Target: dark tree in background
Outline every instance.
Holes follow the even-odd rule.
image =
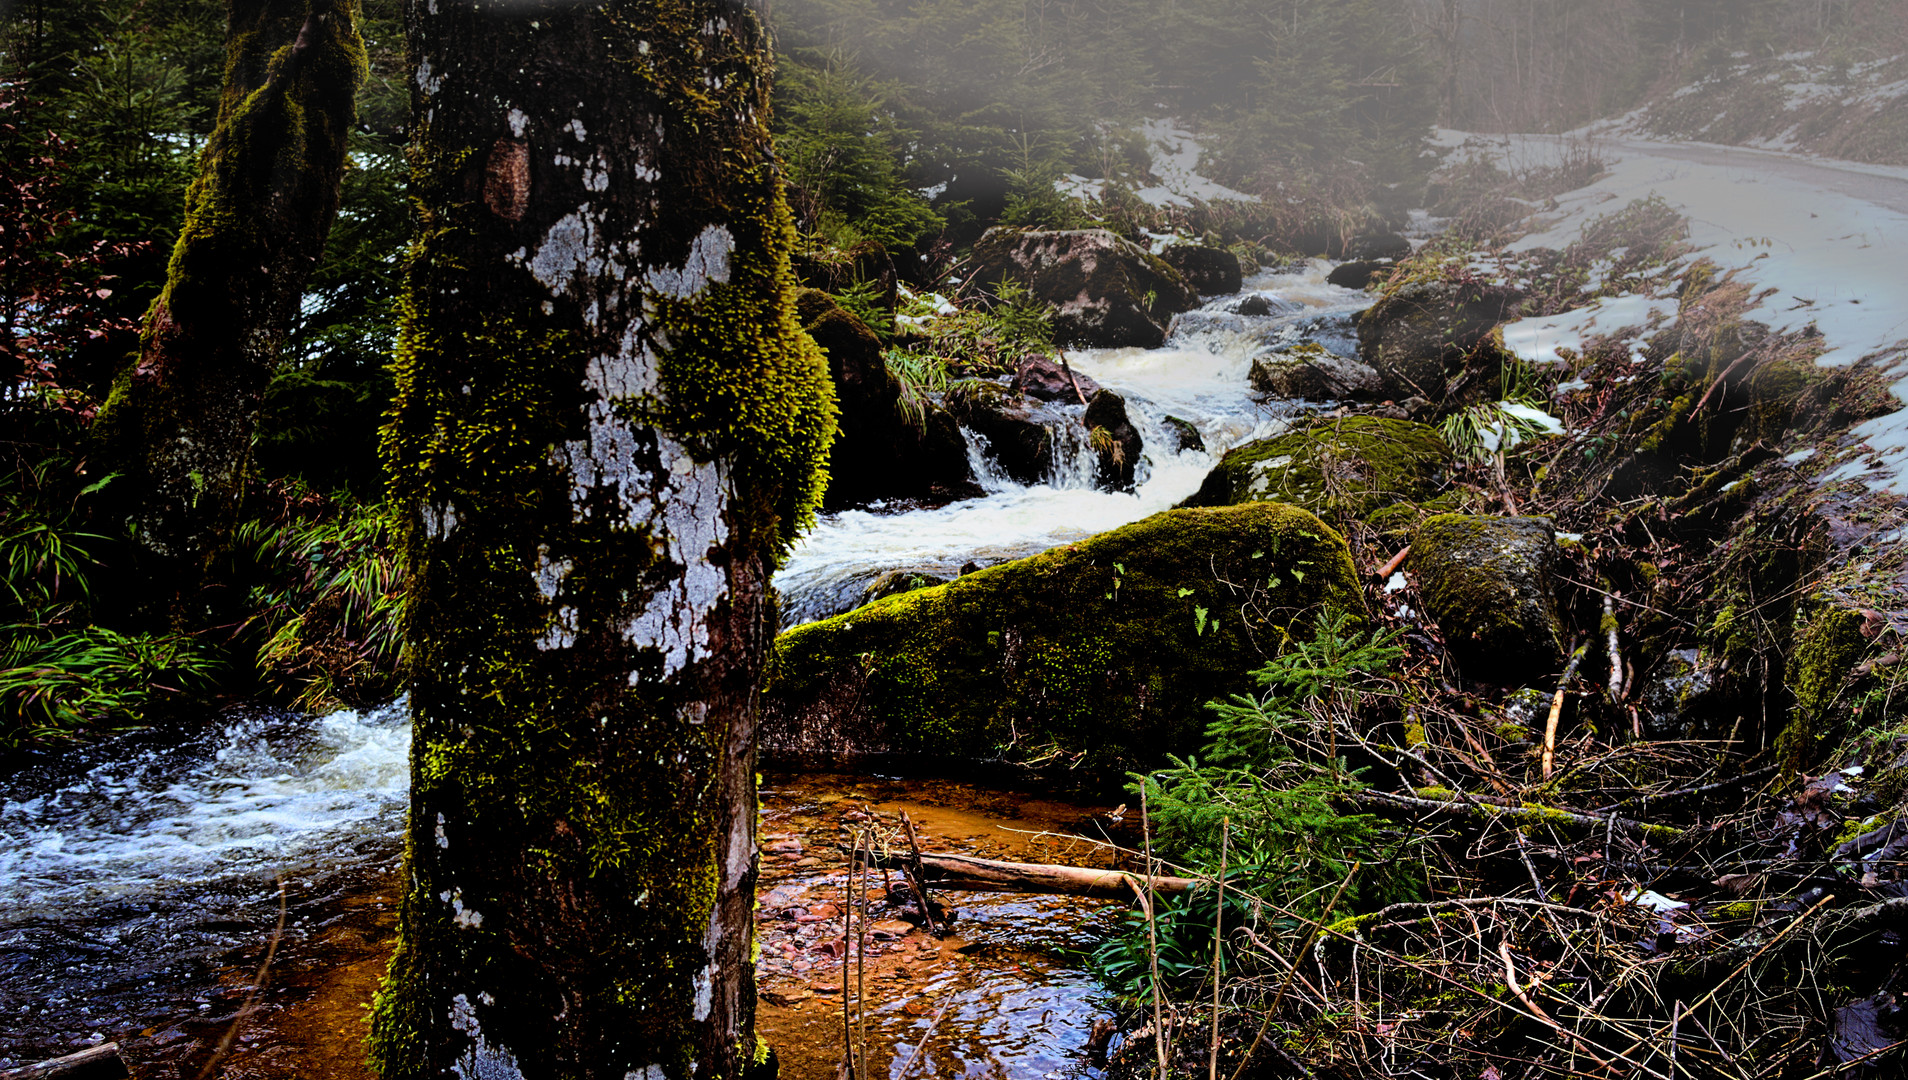
[[[765,595],[773,565],[824,490],[821,460],[834,433],[832,393],[820,353],[794,323],[791,225],[765,123],[771,62],[765,32],[741,0],[545,1],[413,0],[406,18],[415,77],[411,156],[420,220],[405,287],[397,364],[398,403],[383,448],[404,520],[414,745],[400,944],[374,1012],[371,1056],[386,1080],[434,1077],[739,1077],[760,1057],[752,1030],[756,687],[775,623]]]
[[[128,475],[122,486],[137,502],[131,513],[146,547],[171,561],[183,591],[190,590],[206,559],[223,548],[243,492],[258,412],[278,354],[337,211],[348,136],[366,64],[356,0],[228,0],[224,75],[216,125],[201,156],[199,174],[187,190],[185,219],[169,264],[165,289],[147,316],[138,352],[118,374],[95,428],[109,465]]]

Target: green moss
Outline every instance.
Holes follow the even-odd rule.
[[[1824,604],[1797,632],[1795,649],[1790,659],[1786,682],[1795,700],[1791,716],[1776,742],[1777,760],[1791,774],[1811,766],[1819,757],[1825,743],[1837,735],[1841,726],[1833,720],[1831,707],[1849,675],[1866,650],[1867,642],[1860,632],[1864,620],[1859,612]]]
[[[1739,901],[1720,905],[1710,910],[1710,917],[1716,919],[1737,920],[1755,918],[1759,912],[1761,906],[1755,902],[1745,901]]]
[[[1555,558],[1554,532],[1547,518],[1493,518],[1449,513],[1425,519],[1411,539],[1412,559],[1426,611],[1437,623],[1466,677],[1515,684],[1556,671],[1561,665],[1563,651],[1558,617],[1550,590],[1551,561]]]
[[[1363,520],[1396,505],[1421,503],[1435,495],[1453,458],[1437,429],[1418,423],[1374,417],[1350,417],[1320,421],[1304,429],[1241,446],[1227,453],[1184,506],[1222,506],[1258,500],[1286,501],[1332,520]]]
[[[1444,802],[1456,801],[1457,797],[1455,792],[1449,788],[1438,786],[1428,786],[1414,789],[1416,796],[1423,799]]]
[[[986,757],[1057,746],[1090,766],[1117,770],[1148,765],[1199,745],[1206,702],[1248,688],[1247,672],[1321,607],[1363,610],[1356,577],[1344,539],[1309,513],[1280,504],[1256,503],[1232,508],[1173,510],[1077,544],[970,574],[947,584],[888,597],[843,615],[787,631],[777,641],[764,694],[764,744],[770,747],[825,743],[840,748]]]

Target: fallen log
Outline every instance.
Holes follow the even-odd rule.
[[[108,1042],[81,1051],[0,1074],[0,1080],[122,1080],[130,1075],[117,1042]]]
[[[926,885],[953,890],[1069,895],[1114,900],[1130,900],[1136,887],[1145,888],[1149,883],[1145,875],[1113,870],[1102,870],[1052,864],[1014,863],[961,855],[921,853],[917,871]],[[1157,893],[1183,893],[1200,883],[1197,879],[1159,876],[1150,879],[1151,889]],[[873,867],[896,869],[910,865],[908,854],[873,854]]]

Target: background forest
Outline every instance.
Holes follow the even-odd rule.
[[[1900,7],[1859,0],[1715,0],[1506,3],[1498,0],[778,0],[765,6],[781,53],[774,122],[804,240],[803,276],[883,323],[861,251],[879,244],[905,281],[933,287],[989,224],[1179,230],[1266,253],[1323,253],[1338,237],[1425,203],[1433,124],[1483,130],[1564,130],[1739,60],[1807,46],[1826,64],[1860,64],[1908,37]],[[392,390],[387,370],[408,220],[404,156],[408,100],[399,0],[365,0],[363,25],[372,67],[361,96],[340,213],[281,357],[254,449],[255,482],[231,549],[218,555],[217,586],[186,612],[151,595],[110,471],[90,468],[89,427],[161,286],[190,176],[217,106],[224,6],[212,0],[22,0],[8,10],[0,69],[0,316],[0,574],[0,747],[16,750],[93,725],[138,722],[177,702],[264,696],[313,704],[378,699],[396,686],[395,569],[387,541],[376,431]],[[1202,133],[1205,175],[1266,201],[1162,210],[1135,199],[1149,161],[1139,124],[1166,116]],[[1056,192],[1056,177],[1106,180],[1103,198],[1090,205]]]

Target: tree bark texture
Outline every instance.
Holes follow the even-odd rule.
[[[420,229],[408,269],[397,361],[398,402],[383,437],[393,496],[409,507],[405,539],[413,781],[399,947],[373,1012],[372,1059],[385,1079],[550,1077],[653,1080],[742,1076],[762,1056],[754,1036],[755,712],[761,669],[776,624],[765,591],[775,562],[819,502],[836,410],[824,360],[795,322],[791,227],[766,126],[771,55],[763,28],[741,0],[411,0],[405,17],[414,72],[412,166]]]
[[[338,207],[356,95],[368,69],[355,0],[229,0],[225,68],[217,120],[186,198],[185,221],[171,257],[166,287],[147,315],[139,351],[118,374],[96,427],[111,467],[128,474],[121,486],[138,501],[133,516],[149,549],[180,560],[186,574],[224,545],[242,495],[255,425],[278,351],[296,315],[305,282],[322,253]]]

